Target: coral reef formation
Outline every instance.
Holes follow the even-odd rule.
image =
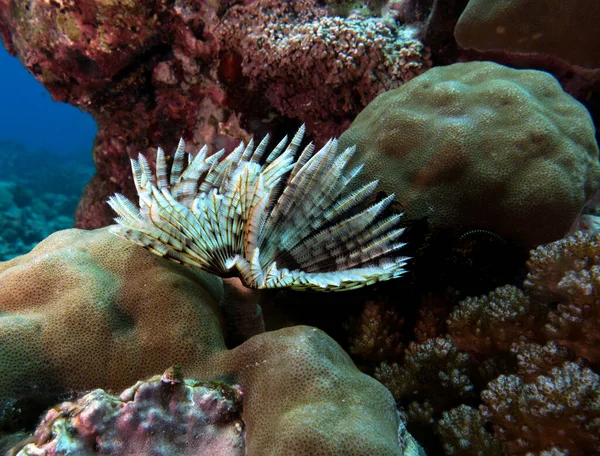
[[[594,454],[600,451],[600,396],[597,347],[600,326],[597,320],[599,300],[595,298],[597,286],[594,280],[600,248],[600,234],[578,232],[574,235],[531,250],[528,271],[522,289],[510,284],[496,289],[484,296],[467,298],[459,302],[447,317],[445,335],[416,344],[412,342],[404,353],[404,359],[394,363],[383,362],[375,371],[375,376],[389,388],[406,412],[408,428],[418,439],[436,433],[440,439],[433,452],[445,450],[447,454],[562,454],[580,455]]]
[[[593,124],[585,108],[562,90],[557,81],[547,73],[529,70],[516,70],[489,62],[469,62],[434,68],[397,89],[382,93],[364,109],[340,139],[340,147],[357,146],[355,161],[366,164],[363,179],[380,179],[380,188],[388,194],[394,193],[409,219],[427,218],[433,226],[489,230],[509,239],[520,241],[529,248],[560,238],[568,231],[583,205],[597,191],[600,181],[600,169]]]
[[[249,139],[248,130],[258,134],[285,129],[290,117],[306,123],[310,133],[320,135],[323,140],[338,134],[370,100],[387,87],[395,87],[429,67],[428,52],[415,36],[413,28],[371,13],[363,22],[359,17],[340,19],[335,7],[316,0],[203,1],[149,2],[138,0],[124,2],[88,1],[84,2],[35,0],[28,3],[11,0],[0,2],[0,35],[8,50],[19,57],[23,63],[57,100],[68,102],[90,113],[97,122],[98,130],[94,151],[97,174],[88,186],[77,215],[77,227],[95,228],[111,224],[111,214],[103,202],[116,191],[132,198],[134,194],[127,163],[150,144],[162,144],[166,149],[173,147],[177,138],[184,137],[192,149],[197,150],[206,144],[217,150]]]
[[[398,277],[404,273],[405,257],[398,257],[396,251],[405,245],[397,240],[404,230],[398,227],[399,215],[380,217],[394,196],[359,212],[355,209],[373,193],[377,182],[372,182],[352,191],[348,190],[362,167],[346,170],[354,147],[337,154],[337,140],[332,139],[317,153],[311,143],[295,158],[304,134],[303,126],[288,145],[286,137],[265,157],[264,165],[259,165],[268,144],[268,136],[255,149],[252,140],[246,147],[243,142],[222,161],[223,150],[206,158],[206,147],[185,165],[184,143],[180,141],[168,181],[164,152],[158,148],[155,180],[143,155],[131,164],[140,203],[139,209],[119,193],[110,199],[110,204],[119,215],[111,231],[159,255],[182,264],[226,277],[237,273],[246,287],[258,289],[287,287],[303,290],[340,290],[351,289]]]
[[[220,279],[170,262],[101,229],[89,232],[72,229],[56,233],[41,243],[29,254],[0,264],[0,351],[0,397],[4,427],[13,425],[20,409],[32,393],[52,398],[67,392],[97,388],[119,390],[170,365],[181,364],[189,377],[199,379],[228,378],[241,386],[247,454],[306,454],[401,455],[402,451],[398,443],[399,418],[390,392],[374,379],[360,372],[340,346],[319,329],[299,326],[259,334],[231,350],[226,350],[217,303],[221,295]]]
[[[356,114],[382,91],[398,87],[426,69],[428,65],[423,46],[416,36],[419,30],[415,27],[399,27],[395,21],[385,21],[380,17],[364,17],[360,15],[348,17],[330,16],[325,8],[316,8],[313,0],[304,0],[293,2],[255,2],[248,7],[238,6],[230,9],[225,16],[222,39],[226,41],[228,51],[240,55],[241,74],[249,79],[249,89],[263,92],[272,105],[279,113],[291,118],[298,118],[307,124],[310,131],[316,133],[318,143],[340,132],[330,120],[348,118],[348,114]]]
[[[355,287],[356,281],[325,281],[286,271],[300,271],[304,259],[271,253],[290,251],[287,235],[326,228],[314,247],[330,254],[345,236],[326,238],[335,222],[322,226],[323,204],[345,193],[336,189],[355,183],[366,195],[377,178],[384,192],[371,193],[383,224],[374,218],[361,242],[382,232],[400,234],[400,228],[385,231],[402,210],[406,254],[414,258],[403,279],[343,293],[248,290],[234,277],[217,278],[166,260],[103,230],[57,232],[23,257],[0,263],[0,450],[7,448],[3,433],[30,430],[38,414],[55,404],[28,448],[34,453],[64,444],[67,429],[135,406],[158,426],[170,426],[181,412],[195,420],[187,400],[170,402],[174,415],[157,408],[155,400],[193,390],[229,401],[221,392],[235,390],[234,423],[242,425],[245,454],[423,455],[412,434],[433,454],[489,455],[522,454],[585,456],[600,453],[599,318],[598,150],[589,114],[565,92],[580,98],[597,120],[598,58],[599,5],[594,1],[486,0],[252,0],[149,2],[140,1],[0,0],[0,35],[6,46],[56,98],[91,112],[100,127],[93,154],[98,173],[87,188],[77,214],[77,226],[91,228],[111,223],[112,214],[105,201],[111,195],[122,216],[118,231],[165,257],[221,273],[240,269],[246,285],[266,289],[271,262],[299,287]],[[303,123],[322,152],[300,154],[297,171],[314,162],[319,185],[291,180],[276,186],[279,170],[255,156],[263,145],[237,148],[228,156],[184,156],[207,145],[210,152],[268,133],[279,140]],[[31,172],[23,167],[0,184],[0,237],[26,235],[33,224],[40,236],[48,208],[64,212],[66,201],[13,178]],[[286,236],[268,236],[258,202],[272,208],[268,195],[294,195],[293,213],[279,212]],[[177,369],[136,385],[120,398],[96,391],[76,400],[71,394],[97,388],[118,391],[177,363],[183,366],[187,381]],[[173,156],[158,149],[158,160],[139,158],[131,180],[128,160],[155,143],[174,150],[179,136],[185,139]],[[117,428],[87,434],[106,448],[120,439]],[[358,246],[345,244],[346,251],[336,251],[327,273],[339,267]],[[483,57],[517,68],[537,68],[553,72],[518,70],[483,61],[434,67]],[[193,213],[203,203],[214,203],[215,212],[200,220]],[[326,138],[339,135],[369,103],[340,141],[338,152]],[[196,195],[200,167],[214,163]],[[345,347],[365,373],[374,373],[390,390],[358,370]],[[257,294],[272,302],[262,310],[256,304]],[[278,162],[295,174],[283,150]],[[366,162],[365,170],[354,178],[353,164]],[[190,187],[176,179],[190,172]],[[169,433],[154,435],[170,446]],[[126,200],[140,197],[141,209]],[[311,238],[304,246],[312,257]]]
[[[245,456],[243,424],[240,416],[241,408],[241,398],[238,390],[226,384],[202,382],[190,379],[174,381],[164,376],[157,376],[144,381],[140,381],[116,397],[101,389],[95,390],[73,401],[65,402],[55,407],[46,413],[32,438],[34,442],[25,444],[15,455],[21,456],[77,454],[81,455],[90,454],[122,456],[147,454],[157,450],[166,455],[190,455]]]
[[[3,215],[0,219],[0,261],[4,261],[25,253],[29,251],[40,241],[55,231],[73,226],[74,222],[73,216],[78,200],[78,196],[55,193],[41,194],[40,198],[33,198],[26,202],[22,200],[21,187],[15,181],[0,181],[0,211]]]

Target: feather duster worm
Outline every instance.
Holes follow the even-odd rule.
[[[268,136],[255,148],[252,139],[246,147],[243,143],[223,159],[223,150],[208,157],[206,145],[195,157],[184,152],[184,141],[179,141],[169,176],[163,150],[158,148],[156,162],[156,176],[152,175],[149,165],[143,155],[131,161],[135,185],[139,196],[139,209],[121,194],[115,194],[108,202],[118,214],[112,232],[171,260],[221,276],[238,275],[246,287],[257,289],[289,287],[304,290],[349,290],[403,275],[406,258],[396,254],[404,244],[398,240],[404,230],[398,227],[399,214],[383,217],[382,213],[393,200],[394,194],[363,210],[358,209],[376,187],[376,181],[355,189],[351,183],[362,167],[345,169],[356,148],[337,153],[337,140],[332,139],[316,153],[311,143],[295,158],[304,134],[303,125],[288,145],[287,136],[264,158]]]

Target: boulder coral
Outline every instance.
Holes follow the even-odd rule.
[[[455,29],[455,37],[461,47],[481,51],[493,51],[510,54],[527,55],[560,60],[567,64],[587,68],[600,68],[600,43],[597,39],[600,33],[600,4],[595,0],[572,0],[567,2],[560,0],[515,0],[498,2],[494,0],[470,0],[459,19]]]
[[[359,371],[345,352],[332,339],[316,328],[297,326],[256,335],[232,350],[226,350],[218,305],[223,292],[220,279],[173,264],[109,233],[106,228],[93,231],[69,230],[55,233],[28,254],[0,264],[0,372],[0,399],[6,419],[21,406],[14,401],[34,391],[43,396],[97,388],[119,390],[175,364],[182,365],[187,376],[198,379],[220,379],[240,385],[247,455],[303,454],[393,455],[414,454],[418,449],[406,432],[398,443],[399,419],[392,396],[380,383]],[[404,454],[401,444],[410,445]]]
[[[39,244],[32,252],[0,264],[0,402],[4,405],[15,399],[24,398],[34,390],[39,394],[53,395],[71,391],[83,391],[98,387],[116,390],[162,371],[170,365],[180,363],[192,372],[205,366],[210,355],[224,346],[217,307],[223,293],[221,279],[165,262],[128,243],[119,241],[105,229],[92,231],[68,230],[55,233]]]
[[[409,219],[426,218],[433,226],[488,230],[521,243],[528,248],[560,238],[567,232],[587,199],[592,197],[600,184],[600,167],[593,123],[584,106],[563,91],[557,81],[548,73],[532,70],[516,70],[490,62],[471,62],[433,68],[399,88],[382,93],[360,113],[350,127],[340,138],[340,147],[357,146],[356,162],[365,163],[364,179],[379,179],[381,189],[389,194],[394,193]]]

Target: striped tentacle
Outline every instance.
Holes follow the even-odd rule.
[[[363,210],[357,210],[375,190],[377,181],[352,189],[353,178],[361,171],[361,165],[348,171],[346,167],[355,151],[352,147],[338,154],[336,140],[331,140],[315,154],[313,144],[306,146],[296,159],[304,133],[303,125],[288,144],[286,137],[265,157],[268,138],[264,138],[255,149],[253,141],[240,145],[227,157],[222,150],[208,157],[206,146],[194,157],[185,153],[185,143],[180,139],[169,171],[164,150],[157,148],[155,176],[143,155],[131,162],[135,185],[139,199],[139,209],[120,194],[112,196],[108,202],[118,215],[112,232],[171,260],[217,274],[227,274],[235,268],[246,285],[257,289],[288,287],[300,290],[340,290],[356,288],[401,276],[407,259],[396,255],[403,244],[399,239],[404,229],[398,227],[400,215],[382,216],[393,195]]]
[[[307,239],[290,252],[293,257],[303,269],[307,264],[312,264],[327,259],[334,248],[340,252],[339,256],[344,257],[352,251],[354,246],[353,237],[368,229],[373,222],[391,202],[394,196],[384,199],[378,203],[350,217],[345,219]]]
[[[323,184],[307,194],[301,193],[298,198],[304,201],[301,211],[295,211],[301,214],[301,218],[293,218],[293,229],[286,227],[289,235],[281,238],[279,251],[290,251],[310,235],[322,229],[325,225],[330,224],[332,219],[324,219],[324,214],[329,212],[342,197],[350,180],[343,175],[345,165],[355,150],[348,148],[343,154],[339,155],[331,165],[327,165],[325,176],[315,178]],[[346,201],[348,210],[361,202],[360,198],[361,194],[357,193],[352,200]],[[336,217],[341,216],[341,212],[337,212]]]

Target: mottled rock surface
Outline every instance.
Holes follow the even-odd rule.
[[[109,224],[114,216],[103,203],[114,192],[134,196],[128,160],[151,146],[172,150],[180,136],[185,139],[191,153],[208,143],[214,152],[223,147],[230,149],[241,140],[248,140],[251,133],[260,137],[269,131],[281,136],[289,130],[290,124],[307,123],[308,129],[320,142],[340,133],[363,107],[381,91],[400,85],[429,66],[427,51],[416,37],[416,30],[378,16],[346,18],[336,17],[342,12],[314,0],[288,2],[281,0],[238,1],[188,0],[145,2],[138,0],[119,2],[100,0],[15,1],[0,1],[0,34],[4,44],[50,92],[55,100],[67,102],[91,114],[99,126],[93,154],[98,174],[87,187],[76,217],[77,227],[95,228]]]

